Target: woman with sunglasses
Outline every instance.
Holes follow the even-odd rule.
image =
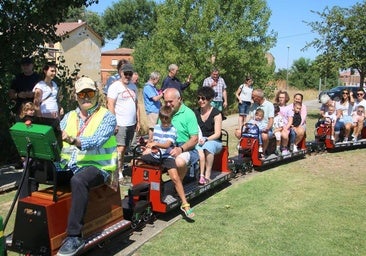
[[[36,115],[40,117],[53,118],[59,118],[63,113],[63,109],[59,108],[58,101],[58,91],[59,89],[57,85],[53,80],[56,74],[56,63],[47,63],[43,68],[43,80],[37,83],[33,89],[34,94],[35,92],[34,100]]]
[[[336,110],[337,120],[334,128],[335,134],[334,132],[335,142],[338,142],[340,134],[341,129],[344,128],[344,138],[343,142],[345,143],[348,142],[348,138],[350,134],[351,129],[353,125],[352,115],[352,111],[354,103],[354,99],[352,91],[347,90],[343,90],[341,98],[339,102],[336,102]]]
[[[199,184],[204,185],[211,181],[211,173],[214,160],[214,155],[220,152],[222,148],[221,138],[222,118],[221,112],[217,109],[211,106],[211,102],[215,96],[215,91],[210,87],[199,87],[197,94],[198,94],[197,101],[198,99],[199,108],[195,110],[195,114],[197,119],[201,134],[200,134],[198,143],[196,147],[198,151],[199,155],[200,171],[200,175]]]

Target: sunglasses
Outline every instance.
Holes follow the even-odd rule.
[[[128,76],[132,76],[133,74],[133,72],[131,71],[127,71],[123,72],[123,73],[125,77]]]
[[[197,99],[198,100],[206,101],[204,100],[208,99],[204,96],[198,96]]]
[[[342,92],[342,94],[344,94],[348,95],[350,93],[346,92]]]
[[[96,93],[95,91],[89,91],[85,92],[81,92],[77,93],[78,98],[83,99],[87,97],[88,98],[94,98]]]
[[[364,94],[362,93],[357,93],[357,96],[364,96]]]

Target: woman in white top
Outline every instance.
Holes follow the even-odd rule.
[[[336,103],[336,110],[337,120],[334,129],[334,133],[335,141],[337,142],[339,138],[341,128],[344,128],[344,138],[343,142],[347,142],[348,140],[353,123],[352,116],[352,111],[354,103],[354,99],[352,91],[350,91],[346,89],[345,88],[342,92],[342,96],[340,101]]]
[[[237,99],[239,103],[238,109],[239,111],[239,129],[241,129],[243,125],[246,121],[246,116],[247,116],[249,112],[249,108],[251,104],[253,87],[252,88],[253,80],[251,77],[246,77],[244,83],[239,86],[235,94]]]
[[[62,108],[60,111],[59,108],[57,99],[58,93],[58,86],[53,80],[56,74],[56,65],[53,63],[47,63],[43,68],[43,80],[37,83],[33,89],[34,94],[35,92],[34,101],[37,116],[51,118],[59,118],[60,112],[62,112]]]

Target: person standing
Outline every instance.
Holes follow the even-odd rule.
[[[120,79],[120,70],[124,64],[130,63],[125,59],[120,59],[117,65],[117,73],[114,73],[116,74],[110,76],[107,81],[105,87],[104,85],[103,92],[106,97],[107,96],[108,90],[111,84]]]
[[[246,77],[244,83],[240,85],[235,94],[239,104],[238,106],[239,114],[239,129],[241,129],[241,128],[246,121],[246,116],[247,116],[249,112],[249,108],[251,104],[251,98],[253,89],[252,85],[254,80],[250,77]]]
[[[34,98],[34,94],[33,89],[36,84],[41,80],[40,75],[33,71],[34,65],[33,59],[29,57],[26,57],[21,59],[20,65],[22,73],[18,75],[12,80],[10,88],[8,93],[11,100],[15,101],[15,105],[12,112],[16,115],[20,115],[20,108],[23,103],[29,102],[33,102]]]
[[[64,240],[57,254],[59,256],[65,256],[76,255],[85,245],[85,241],[82,237],[83,220],[85,215],[88,203],[88,195],[90,188],[111,182],[113,174],[116,170],[117,164],[116,138],[113,134],[116,126],[116,117],[106,109],[98,104],[98,91],[93,80],[87,77],[83,77],[76,81],[75,86],[76,96],[78,104],[78,108],[67,113],[61,121],[60,125],[62,132],[63,145],[60,164],[61,168],[72,171],[73,175],[70,181],[71,191],[71,206],[68,218],[67,228],[66,232],[67,236]]]
[[[59,118],[63,113],[63,109],[59,108],[58,101],[58,91],[59,89],[57,85],[53,80],[56,75],[56,63],[47,63],[43,68],[43,80],[37,83],[33,89],[34,93],[34,102],[36,109],[36,115],[40,117],[53,118]]]
[[[162,84],[162,88],[161,88],[163,91],[168,88],[174,88],[180,91],[180,92],[184,91],[190,84],[191,82],[191,73],[187,78],[185,83],[181,83],[179,79],[176,76],[179,70],[178,66],[175,64],[170,64],[168,68],[169,70],[168,76],[163,80]]]
[[[213,88],[215,92],[215,98],[212,100],[211,105],[216,108],[222,113],[223,109],[227,108],[227,102],[228,104],[227,97],[226,84],[224,80],[219,74],[219,70],[216,68],[214,68],[211,73],[211,76],[206,78],[203,83],[203,86],[205,86]]]
[[[150,77],[143,89],[143,95],[145,110],[147,117],[148,126],[149,130],[149,142],[151,142],[153,138],[153,129],[157,122],[160,108],[161,108],[161,104],[160,100],[162,99],[163,95],[162,90],[158,91],[156,87],[160,79],[160,74],[155,71],[150,74]]]
[[[120,180],[124,179],[122,173],[123,169],[124,155],[126,150],[129,146],[134,136],[135,131],[139,132],[140,126],[140,118],[137,97],[137,92],[130,88],[129,86],[133,73],[133,66],[128,63],[121,66],[120,73],[119,73],[121,78],[113,83],[108,90],[107,98],[108,108],[116,117],[117,121],[116,131],[118,158],[118,167]]]

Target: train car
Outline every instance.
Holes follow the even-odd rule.
[[[43,189],[32,192],[26,197],[19,199],[15,219],[14,230],[6,238],[6,246],[7,250],[27,255],[55,255],[60,247],[62,242],[66,236],[67,221],[71,204],[71,193],[67,178],[73,174],[63,171],[58,171],[53,163],[59,159],[60,148],[53,129],[50,125],[17,123],[11,129],[11,135],[21,155],[26,157],[27,163],[23,173],[22,181],[14,199],[14,203],[18,196],[20,189],[28,184],[23,184],[27,173],[30,177],[25,181],[35,181],[45,185]],[[116,191],[105,184],[90,190],[89,195],[89,202],[84,220],[83,237],[86,241],[83,253],[115,235],[123,233],[129,235],[131,231],[131,222],[124,218],[119,187]],[[31,162],[40,162],[34,169],[30,170]]]
[[[340,140],[339,142],[335,142],[332,138],[332,124],[331,122],[327,122],[324,120],[319,120],[318,123],[319,126],[316,129],[316,142],[320,145],[324,145],[324,148],[329,152],[333,152],[341,150],[354,149],[364,147],[366,146],[366,127],[363,127],[362,132],[361,130],[360,136],[361,137],[356,140],[352,140],[354,139],[350,138],[346,141],[344,141],[344,132],[345,131],[341,130],[340,135]]]
[[[230,160],[233,164],[233,168],[235,173],[241,172],[245,173],[246,172],[252,170],[252,168],[261,169],[267,168],[275,164],[281,163],[285,161],[293,160],[302,158],[306,155],[307,151],[307,147],[305,142],[305,138],[297,144],[297,151],[290,150],[289,155],[279,155],[275,154],[275,150],[276,144],[275,138],[270,138],[270,139],[265,158],[259,151],[259,131],[258,127],[254,124],[246,123],[242,128],[241,132],[241,136],[238,147],[238,155],[234,157],[230,158]]]
[[[130,202],[129,205],[139,202],[139,200],[134,200],[130,197],[135,197],[140,198],[140,193],[135,191],[144,191],[147,187],[149,191],[149,198],[151,210],[156,213],[165,213],[177,208],[181,205],[181,199],[176,195],[173,183],[166,172],[164,172],[160,165],[142,164],[136,164],[138,159],[138,155],[136,152],[135,154],[132,166],[132,186],[131,191],[132,195],[125,201]],[[228,146],[228,133],[223,130],[222,133],[222,139],[223,147],[220,153],[215,155],[211,178],[212,176],[212,181],[204,185],[198,185],[198,180],[185,183],[183,183],[184,189],[186,196],[189,201],[207,191],[212,189],[222,183],[229,180],[231,177],[232,173],[228,165],[228,157],[229,153]],[[135,216],[133,219],[134,225],[141,221],[142,217],[150,214],[145,212],[141,215],[137,210],[136,214],[140,216],[140,220]],[[126,209],[129,211],[133,211],[133,209]],[[134,152],[138,151],[136,148]],[[136,213],[129,213],[134,215]]]

